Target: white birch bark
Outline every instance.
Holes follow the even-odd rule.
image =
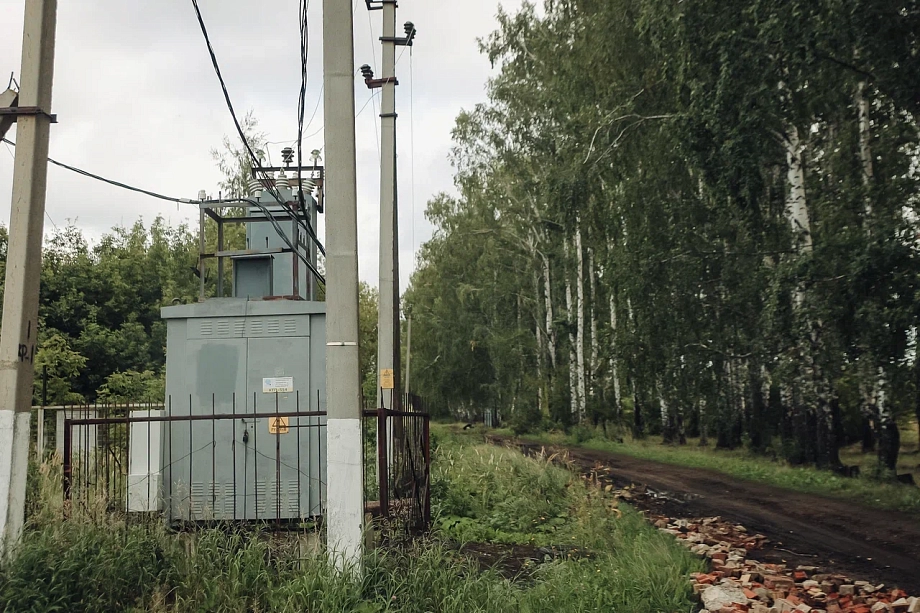
[[[555,371],[556,367],[556,335],[554,327],[554,320],[552,296],[551,276],[550,261],[544,254],[542,257],[543,265],[544,295],[548,352],[553,370]]]
[[[611,332],[610,336],[611,350],[611,356],[609,360],[610,375],[612,382],[615,406],[615,413],[618,419],[621,413],[621,392],[620,383],[618,375],[618,365],[616,357],[617,314],[616,313],[614,295],[611,288],[609,299],[610,325]]]
[[[568,325],[569,349],[569,374],[570,396],[570,410],[574,420],[578,422],[578,409],[580,405],[577,382],[576,367],[576,342],[575,335],[573,331],[574,317],[574,309],[571,277],[566,269],[565,280],[566,318]],[[565,260],[569,261],[569,248],[568,239],[566,238],[563,243]]]
[[[870,398],[868,406],[865,410],[876,419],[879,432],[878,449],[883,453],[888,443],[888,434],[892,421],[892,416],[886,401],[886,394],[885,390],[886,376],[884,366],[878,366],[876,375],[867,386],[869,389],[863,394]],[[859,154],[862,170],[863,185],[869,187],[873,176],[873,165],[871,147],[871,128],[870,105],[869,100],[865,94],[866,82],[860,82],[857,89],[856,100],[858,115],[859,141]],[[866,222],[867,234],[870,234],[869,225],[873,210],[871,197],[867,194],[864,205],[864,214]]]
[[[576,353],[578,371],[577,380],[579,395],[578,416],[580,422],[585,416],[586,383],[585,376],[585,316],[584,267],[584,257],[580,225],[580,219],[576,216],[575,239],[577,270],[577,330]]]
[[[804,146],[801,141],[797,127],[793,126],[787,126],[785,143],[788,168],[787,172],[788,190],[786,205],[786,214],[795,236],[795,244],[798,251],[803,252],[809,251],[812,246],[812,242],[805,187],[805,177],[803,156],[804,152]]]
[[[544,398],[543,367],[545,359],[545,333],[542,327],[539,317],[539,306],[541,299],[541,288],[539,274],[535,268],[532,273],[537,309],[537,316],[535,319],[535,327],[537,351],[537,358],[536,362],[537,372],[537,378],[538,408],[542,415],[545,411]]]
[[[590,372],[589,385],[589,395],[594,398],[595,392],[595,383],[598,371],[598,356],[599,352],[598,341],[598,326],[596,304],[597,290],[596,275],[594,251],[588,247],[589,278],[591,303],[590,304],[590,317],[591,349],[589,365]]]
[[[870,106],[869,101],[865,94],[866,82],[861,82],[858,86],[856,97],[856,103],[858,114],[859,136],[859,155],[863,171],[862,175],[864,184],[868,184],[873,175],[873,168],[871,150],[871,139]],[[868,217],[871,213],[871,201],[867,199],[866,204],[866,216]]]
[[[659,399],[660,409],[660,416],[663,434],[665,439],[669,439],[671,435],[670,428],[671,427],[667,402],[662,392],[662,387],[659,381],[656,386]]]

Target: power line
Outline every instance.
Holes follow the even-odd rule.
[[[259,167],[260,163],[258,158],[252,149],[238,120],[214,51],[197,0],[192,0],[192,4],[195,10],[199,25],[207,47],[212,64],[221,86],[225,101],[232,118],[238,134],[246,150],[249,154],[253,168]],[[305,223],[302,217],[298,216],[297,212],[287,205],[270,181],[265,180],[265,189],[288,214],[304,228],[323,256],[327,255],[325,249],[309,223]]]
[[[374,38],[373,28],[370,13],[370,11],[366,11],[367,15],[372,56],[372,65],[374,69],[374,72],[377,72],[376,53],[376,42]],[[374,131],[378,157],[379,159],[381,155],[380,146],[380,136],[378,130],[378,123],[375,119],[374,124]],[[375,116],[378,116],[376,101],[372,95],[371,99],[373,106]]]
[[[121,188],[146,195],[155,198],[171,202],[189,204],[197,204],[199,201],[193,199],[172,197],[133,186],[103,177],[99,175],[60,162],[49,157],[48,162],[86,177],[90,178]],[[1,140],[7,144],[15,147],[16,143],[5,138]]]
[[[356,112],[355,116],[356,120],[363,112],[368,106],[375,97],[379,90],[371,90],[371,94],[360,110]],[[321,133],[325,130],[325,125],[314,132],[303,137],[306,139],[311,138]],[[289,142],[288,140],[283,142]]]
[[[303,191],[302,176],[302,151],[308,72],[307,68],[309,47],[308,20],[309,0],[303,0],[300,4],[300,38],[301,60],[301,84],[298,102],[298,129],[297,152],[297,196],[302,211],[306,211],[306,205]],[[306,225],[312,235],[316,237],[316,233],[312,226],[312,219],[305,214]]]
[[[3,141],[6,149],[11,156],[15,163],[15,155],[10,148],[10,144],[11,142],[4,138]],[[46,207],[45,214],[48,219],[57,231],[59,229],[57,225],[52,218],[48,212]],[[13,79],[11,74],[11,84]]]
[[[226,104],[229,110],[235,126],[243,144],[254,163],[258,164],[258,159],[248,142],[234,110],[231,99],[224,80],[204,22],[197,0],[191,0],[194,7],[199,24],[206,43],[213,67],[219,80]]]

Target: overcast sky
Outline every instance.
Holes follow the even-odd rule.
[[[60,123],[53,126],[49,153],[55,159],[110,178],[172,196],[194,198],[201,188],[215,195],[219,175],[209,151],[235,130],[212,69],[190,0],[127,1],[123,0],[83,0],[59,2],[53,104]],[[427,201],[433,194],[454,189],[449,161],[450,132],[459,111],[485,99],[484,85],[491,72],[488,60],[478,52],[476,40],[494,29],[498,4],[514,11],[521,0],[402,0],[397,22],[414,21],[418,34],[412,56],[406,50],[397,63],[398,148],[401,285],[404,290],[414,263],[413,249],[430,237],[431,228],[422,215]],[[299,45],[297,0],[202,0],[198,1],[233,102],[239,116],[252,108],[269,140],[273,163],[279,163],[281,149],[296,138],[296,109],[299,86]],[[171,204],[100,183],[50,165],[46,212],[59,228],[72,221],[93,239],[117,224],[131,225],[139,216],[150,222],[158,213],[174,224],[193,219],[195,207]],[[365,107],[372,95],[359,78],[356,83],[357,135],[359,269],[362,280],[377,283],[379,168],[379,96]],[[5,89],[9,73],[20,71],[23,0],[0,0],[0,90]],[[375,66],[379,76],[381,11],[367,12],[362,0],[355,0],[355,61]],[[310,45],[307,120],[322,97],[321,0],[313,0],[310,7]],[[0,149],[0,220],[8,226],[13,162],[5,144]],[[323,147],[322,104],[305,132],[304,151]],[[55,228],[46,216],[46,237]],[[15,141],[15,127],[8,136]]]

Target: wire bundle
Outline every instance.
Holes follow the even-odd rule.
[[[246,150],[249,154],[253,170],[260,165],[260,160],[255,154],[247,140],[235,112],[203,19],[197,0],[191,0],[217,77],[220,83],[226,104],[233,120],[239,136]],[[263,173],[264,185],[265,189],[284,210],[288,212],[295,221],[302,225],[316,245],[320,252],[325,256],[325,250],[313,231],[312,226],[281,198],[279,193],[267,176]],[[325,285],[325,279],[308,259],[300,253],[280,226],[274,216],[269,209],[254,199],[240,199],[258,207],[272,224],[282,239],[321,282]],[[305,96],[305,57],[306,37],[302,37],[304,79],[302,85],[302,91]],[[301,23],[302,33],[306,27],[306,5],[304,5]],[[226,201],[211,201],[212,204]],[[298,141],[298,158],[300,146]],[[303,190],[299,185],[298,190]]]

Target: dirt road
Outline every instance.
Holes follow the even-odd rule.
[[[791,564],[813,565],[920,594],[920,519],[899,513],[868,508],[848,501],[800,493],[738,479],[712,471],[682,467],[606,452],[568,447],[569,456],[585,471],[603,467],[598,476],[612,481],[615,486],[644,485],[651,491],[635,500],[636,506],[672,517],[683,518],[717,516],[743,524],[748,530],[761,533],[770,539],[771,545],[752,557],[766,561],[785,561]]]

